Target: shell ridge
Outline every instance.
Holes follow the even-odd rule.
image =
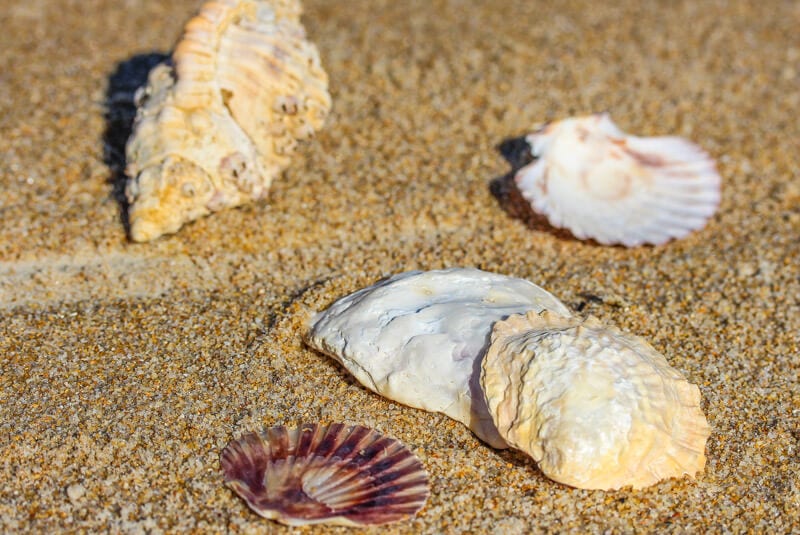
[[[183,37],[176,46],[173,56],[178,80],[176,87],[175,99],[178,106],[182,103],[188,107],[194,107],[193,102],[198,98],[202,98],[205,103],[216,102],[216,92],[212,81],[217,68],[215,57],[226,29],[240,17],[249,13],[253,15],[254,5],[248,0],[219,0],[205,3],[199,13],[186,24]],[[192,56],[208,58],[208,61],[197,63],[190,61]],[[201,96],[196,93],[197,89],[202,89]],[[202,82],[199,86],[191,82]],[[199,66],[206,68],[195,70]],[[208,36],[213,37],[209,41]]]
[[[369,479],[369,487],[365,487],[363,481],[349,481],[347,485],[333,487],[322,493],[315,493],[314,498],[324,503],[335,511],[341,511],[356,504],[369,505],[375,495],[391,494],[395,503],[401,504],[405,502],[415,500],[427,481],[424,477],[418,475],[421,469],[420,465],[409,465],[404,471],[390,474],[381,478],[364,476],[365,479]],[[403,476],[408,476],[406,481],[400,480]]]
[[[278,31],[268,33],[264,31],[266,26],[259,30],[239,25],[229,37],[232,42],[239,40],[252,44],[259,44],[271,48],[267,52],[261,48],[253,48],[249,51],[249,55],[267,63],[270,68],[280,71],[294,82],[298,83],[305,78],[303,69],[307,67],[307,61],[299,61],[311,56],[316,59],[317,51],[315,46],[303,41],[305,36],[301,35],[290,35],[283,39],[278,38],[278,35],[290,33],[297,25],[284,25],[274,28]],[[313,79],[311,87],[321,85],[319,81]],[[285,61],[286,57],[295,61]],[[233,60],[241,60],[240,57]],[[297,63],[302,65],[302,69]]]
[[[278,155],[291,152],[296,140],[306,138],[316,128],[321,127],[330,104],[330,96],[325,97],[328,77],[319,67],[316,79],[307,75],[310,66],[319,64],[318,53],[313,44],[302,41],[304,32],[296,30],[300,24],[279,20],[270,25],[270,31],[257,32],[246,26],[238,26],[229,33],[221,48],[221,54],[231,58],[231,62],[219,71],[222,76],[221,85],[229,87],[252,86],[251,95],[263,94],[265,83],[274,89],[282,87],[281,92],[285,94],[296,94],[302,90],[299,99],[304,109],[294,116],[287,114],[277,116],[273,114],[274,102],[261,99],[253,99],[261,109],[261,113],[254,113],[250,107],[240,109],[239,96],[234,93],[230,109],[233,117],[242,124],[244,129],[256,143],[261,154]],[[265,127],[261,127],[258,117],[272,117],[271,128],[283,123],[286,132],[291,133],[282,144],[277,144],[277,137],[270,135],[264,136]],[[309,114],[305,103],[308,98],[315,98],[319,103],[316,107],[322,114]],[[275,77],[266,78],[258,74],[265,70],[275,73]],[[246,55],[232,52],[243,48],[248,51]],[[283,143],[289,143],[288,149],[281,148]],[[252,63],[258,64],[260,68],[253,68]],[[310,63],[305,57],[311,57]]]
[[[330,488],[340,487],[352,482],[351,480],[369,476],[362,471],[363,466],[359,465],[359,471],[353,471],[348,477],[333,479],[322,479],[317,483],[315,483],[315,495],[321,498]],[[343,464],[355,464],[349,456],[352,451],[358,448],[358,444],[353,448],[342,449],[347,440],[345,438],[327,458],[330,459],[336,459]],[[349,430],[347,438],[353,437],[354,431],[359,430],[359,434],[356,438],[359,444],[365,441],[375,440],[378,435],[373,433],[360,434],[360,429],[367,429],[357,426]],[[314,477],[316,478],[316,474],[309,474],[309,478]],[[360,484],[356,480],[355,484]]]
[[[313,451],[320,439],[320,435],[327,431],[328,426],[324,425],[314,426],[309,426],[304,424],[298,427],[296,433],[298,435],[294,449],[295,464],[304,464],[309,470],[314,461]]]
[[[267,447],[256,434],[249,433],[242,436],[239,441],[225,448],[222,455],[221,464],[225,474],[225,482],[236,486],[252,498],[260,491],[266,488],[264,477],[265,467],[259,466],[268,458]]]
[[[338,428],[332,428],[332,426],[337,424],[309,426],[304,425],[297,428],[296,433],[308,436],[308,441],[298,442],[304,446],[304,451],[295,451],[295,464],[304,471],[304,478],[319,478],[322,471],[325,470],[325,463],[329,458],[317,454],[316,450],[320,448],[323,442],[330,432],[335,433]]]
[[[535,374],[534,369],[538,367],[538,362],[535,362],[536,358],[535,352],[527,350],[533,357],[519,364],[512,377],[519,384],[513,389],[513,380],[508,383],[512,393],[511,397],[512,403],[517,406],[513,421],[513,429],[515,436],[531,432],[537,433],[539,430],[531,429],[531,425],[536,419],[536,414],[529,415],[524,413],[523,408],[523,404],[518,401],[526,398],[528,393],[526,378],[530,378]],[[522,344],[515,344],[514,350],[527,351],[524,347],[518,347],[527,341],[523,335],[518,337],[515,341],[522,342]],[[538,399],[539,395],[535,392],[531,393]]]

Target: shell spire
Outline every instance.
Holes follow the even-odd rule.
[[[482,364],[481,381],[490,411],[501,435],[513,446],[531,455],[546,476],[570,486],[589,489],[616,489],[628,485],[639,488],[651,485],[663,479],[702,472],[706,460],[704,450],[711,430],[700,407],[701,396],[698,387],[689,383],[655,349],[642,339],[603,325],[595,318],[565,317],[547,311],[513,316],[495,325],[490,346]]]
[[[177,230],[185,223],[224,208],[237,206],[266,197],[271,181],[288,166],[297,141],[309,138],[321,127],[331,107],[327,76],[321,65],[316,47],[305,38],[305,31],[299,21],[300,5],[296,0],[211,0],[202,6],[198,15],[188,22],[170,60],[153,68],[146,87],[137,94],[138,113],[126,150],[128,180],[125,191],[129,204],[130,237],[135,241],[147,241]]]
[[[217,56],[223,36],[232,24],[242,20],[255,18],[255,2],[251,0],[240,1],[236,0],[213,0],[204,4],[198,14],[186,23],[183,36],[176,45],[172,55],[175,71],[176,82],[174,92],[174,105],[185,109],[205,108],[222,102],[215,80],[218,65]],[[198,58],[207,58],[207,61],[198,61]]]
[[[526,138],[536,159],[518,172],[515,178],[518,188],[537,213],[545,215],[553,226],[568,229],[578,238],[595,240],[604,244],[622,244],[630,247],[645,244],[662,244],[672,239],[684,237],[692,231],[702,228],[716,210],[720,201],[720,177],[710,156],[695,144],[678,137],[638,137],[625,134],[604,113],[558,121],[546,125]]]

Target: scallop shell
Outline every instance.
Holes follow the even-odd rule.
[[[636,488],[652,485],[662,479],[701,472],[705,464],[704,448],[710,429],[700,407],[701,396],[698,387],[688,382],[652,347],[642,339],[602,325],[597,319],[564,318],[549,312],[528,312],[495,324],[491,344],[483,361],[481,381],[490,411],[501,435],[513,446],[531,455],[545,475],[561,483],[584,489],[615,489],[630,485]]]
[[[528,281],[473,269],[454,268],[446,270],[422,272],[414,271],[400,274],[338,300],[327,310],[315,317],[306,341],[310,346],[329,355],[339,362],[366,387],[386,397],[412,407],[442,413],[466,425],[481,439],[496,448],[508,447],[498,434],[488,410],[479,384],[480,362],[488,343],[493,323],[510,315],[533,309],[538,311],[549,309],[567,316],[570,311],[551,294]]]
[[[189,20],[169,62],[159,65],[151,71],[146,88],[137,95],[138,111],[131,138],[126,146],[130,235],[134,241],[149,241],[163,234],[176,232],[183,224],[223,208],[237,206],[266,196],[272,179],[287,167],[297,141],[308,138],[321,127],[332,103],[327,90],[327,78],[314,45],[307,41],[300,21],[300,4],[295,0],[213,0],[204,4],[197,16]]]
[[[627,135],[616,127],[606,113],[550,123],[526,138],[536,160],[518,172],[515,179],[522,194],[531,204],[535,211],[546,216],[553,226],[568,229],[579,239],[590,238],[604,244],[622,244],[630,247],[645,244],[662,244],[674,238],[680,238],[703,226],[716,210],[720,201],[720,179],[713,160],[695,144],[679,137],[639,137]]]
[[[228,444],[221,454],[220,462],[225,481],[260,516],[293,526],[322,523],[351,526],[375,525],[395,522],[416,514],[424,505],[429,493],[427,475],[420,461],[400,442],[363,426],[304,424],[297,428],[273,427],[258,433],[248,433]]]

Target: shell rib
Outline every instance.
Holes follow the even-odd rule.
[[[642,339],[602,325],[597,319],[565,318],[549,312],[528,312],[495,324],[491,344],[483,361],[481,381],[490,411],[501,435],[513,446],[531,455],[545,475],[566,485],[589,489],[616,489],[628,485],[638,488],[654,484],[662,479],[701,472],[705,464],[704,448],[710,429],[699,405],[701,398],[698,387],[689,383],[654,349]]]
[[[322,125],[331,105],[326,74],[321,67],[316,47],[307,40],[299,20],[300,4],[295,0],[213,0],[204,4],[197,16],[189,20],[170,60],[151,70],[147,86],[137,95],[138,111],[131,138],[126,146],[130,235],[134,241],[147,241],[167,233],[176,232],[183,224],[223,208],[232,207],[265,197],[271,182],[288,164],[296,143],[311,136]]]
[[[616,127],[606,113],[550,123],[526,138],[536,160],[518,172],[515,180],[522,194],[531,204],[535,211],[546,216],[553,226],[568,229],[578,238],[595,240],[604,244],[622,244],[630,247],[645,244],[662,244],[701,228],[717,209],[720,199],[720,179],[713,160],[701,149],[689,141],[676,137],[639,137],[627,135]]]
[[[288,525],[329,524],[352,526],[384,524],[401,520],[417,513],[424,505],[429,493],[427,475],[420,461],[400,442],[361,426],[304,424],[297,428],[273,427],[258,433],[248,433],[228,444],[221,454],[220,462],[226,483],[260,516]]]
[[[366,387],[388,398],[412,407],[442,413],[466,425],[480,438],[495,448],[507,447],[505,441],[499,436],[486,407],[479,383],[480,360],[486,348],[493,323],[510,315],[532,309],[538,310],[549,309],[568,315],[568,309],[550,293],[527,281],[473,269],[454,268],[449,270],[402,273],[342,298],[315,317],[306,341],[309,345],[337,360]]]

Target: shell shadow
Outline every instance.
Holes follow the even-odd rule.
[[[125,170],[126,164],[125,147],[130,136],[137,109],[135,99],[136,91],[146,84],[148,75],[152,68],[168,59],[170,55],[160,52],[153,52],[145,54],[140,54],[118,63],[115,70],[109,77],[104,101],[105,115],[105,129],[103,135],[103,158],[110,171],[107,182],[111,187],[111,194],[120,206],[120,218],[127,236],[129,233],[128,203],[124,193],[126,179]]]
[[[515,138],[507,138],[495,147],[498,151],[511,166],[511,171],[490,181],[489,188],[490,192],[497,200],[501,207],[505,211],[513,218],[521,220],[531,230],[549,233],[562,240],[581,241],[574,237],[568,230],[556,228],[550,225],[545,216],[536,213],[521,193],[515,184],[514,177],[521,168],[531,163],[534,159],[531,153],[531,148],[523,135]]]
[[[512,465],[516,467],[528,470],[533,474],[535,474],[544,479],[547,479],[534,460],[527,454],[513,447],[509,447],[501,450],[494,450],[493,453],[504,462]]]
[[[468,426],[474,435],[488,446],[494,449],[498,448],[479,436],[473,429],[479,428],[483,429],[487,434],[494,435],[501,444],[505,442],[494,424],[488,404],[480,380],[482,369],[482,364],[491,343],[492,330],[490,329],[485,336],[483,345],[477,358],[473,359],[472,371],[468,381],[469,394],[471,402],[470,407],[470,422]],[[503,317],[502,320],[508,319]]]

